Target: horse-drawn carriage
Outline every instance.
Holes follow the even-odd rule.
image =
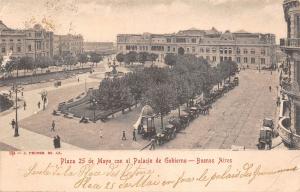
[[[257,146],[259,150],[263,150],[265,149],[270,150],[272,147],[272,139],[274,135],[274,124],[272,119],[265,118],[263,121],[263,124],[260,130],[260,133]]]
[[[177,130],[175,125],[169,124],[167,125],[166,125],[162,132],[157,134],[156,136],[156,140],[158,145],[161,145],[175,138],[176,136],[176,132]]]
[[[169,118],[168,122],[176,128],[176,132],[182,131],[181,130],[186,128],[189,124],[190,118],[189,120],[189,115],[183,114],[183,115],[178,116],[180,117],[173,117]]]
[[[234,77],[233,83],[234,81],[235,86],[238,86],[239,84],[239,78],[238,77]]]
[[[150,139],[154,137],[155,137],[156,133],[156,131],[155,127],[145,127],[142,125],[141,124],[141,129],[139,131],[140,135],[141,134],[144,139]]]

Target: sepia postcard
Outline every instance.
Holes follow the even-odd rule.
[[[300,0],[25,0],[0,0],[0,192],[71,192],[75,191],[152,192],[224,192],[300,192],[300,5]]]

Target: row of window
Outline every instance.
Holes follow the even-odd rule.
[[[9,42],[14,42],[14,39],[9,39]],[[6,39],[2,39],[2,42],[6,42]],[[17,42],[21,42],[21,39],[17,39]]]
[[[126,50],[130,50],[135,51],[139,49],[141,51],[148,51],[148,46],[142,46],[130,45],[126,45]],[[199,50],[200,53],[216,53],[217,51],[217,49],[215,47],[211,48],[206,48],[200,47]],[[233,49],[231,48],[220,48],[219,51],[220,54],[231,54],[233,53]],[[152,45],[151,50],[158,51],[164,51],[164,46],[153,46]],[[192,47],[190,48],[186,48],[185,52],[186,51],[188,53],[195,53],[196,51],[196,47]],[[174,47],[173,46],[171,50],[171,46],[167,46],[167,52],[176,52],[176,48]],[[265,49],[261,49],[261,55],[265,55],[266,54],[266,50]],[[237,54],[241,54],[241,49],[237,47],[236,52]],[[250,49],[250,54],[254,54],[256,53],[255,49]],[[245,54],[249,54],[248,49],[243,49],[243,53]],[[122,50],[122,46],[120,46],[121,51]],[[157,48],[158,47],[160,48]]]
[[[191,43],[197,43],[197,42],[196,38],[192,38],[190,39],[186,38],[182,38],[178,37],[178,38],[173,39],[174,44],[175,42],[178,43],[189,43],[189,39]],[[172,41],[172,39],[171,38],[167,38],[167,43],[171,43]]]
[[[232,61],[232,57],[225,57],[221,56],[220,58],[220,62],[226,61],[229,60],[227,61]],[[256,58],[250,58],[250,62],[251,64],[255,64],[256,62]],[[262,64],[266,64],[266,62],[265,58],[260,58],[260,63]],[[243,59],[243,63],[248,64],[248,57],[244,57]],[[241,57],[236,57],[236,61],[237,63],[241,63]],[[217,57],[216,56],[212,56],[212,61],[215,62],[217,61]],[[206,56],[206,59],[209,60],[211,59],[210,56]]]
[[[255,64],[256,62],[256,58],[251,57],[250,59],[250,63],[252,64]],[[261,64],[265,64],[266,62],[265,58],[260,58],[260,62]],[[248,64],[248,62],[249,62],[247,57],[244,57],[243,59],[243,63]],[[241,58],[239,57],[236,58],[237,63],[242,63],[241,60]]]
[[[36,50],[41,50],[42,48],[43,47],[41,42],[37,42],[36,45]],[[27,51],[31,52],[32,50],[32,46],[30,45],[27,46]],[[21,52],[22,50],[23,49],[19,46],[17,46],[16,49],[17,52]],[[6,47],[2,47],[1,50],[2,53],[6,53]],[[9,49],[10,51],[14,51],[14,46],[10,46]],[[49,47],[47,46],[46,46],[47,48]],[[46,45],[48,45],[47,43]]]
[[[3,47],[2,46],[1,51],[3,54],[6,54],[6,49],[7,48]],[[21,52],[22,48],[20,47],[16,47],[16,51],[19,52]],[[14,51],[14,47],[12,45],[9,49],[10,51]]]

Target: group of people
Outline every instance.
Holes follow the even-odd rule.
[[[134,129],[132,134],[133,134],[132,140],[135,141],[137,141],[136,136],[136,130]],[[124,130],[122,133],[122,140],[127,140],[126,136],[126,132]]]
[[[146,145],[145,149],[146,148],[150,146],[149,150],[150,149],[151,150],[155,150],[156,141],[153,137],[150,141],[151,142],[147,145]],[[132,139],[133,141],[137,141],[136,135],[136,131],[134,128],[132,134]],[[126,132],[124,130],[122,133],[122,140],[127,140],[126,136]]]

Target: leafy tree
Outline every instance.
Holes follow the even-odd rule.
[[[125,56],[123,53],[120,53],[116,55],[116,58],[119,63],[120,63],[124,62]]]
[[[132,93],[129,86],[128,87],[127,82],[121,81],[120,82],[120,86],[121,84],[120,89],[121,89],[120,92],[120,106],[122,109],[122,110],[128,107],[130,108],[130,107],[133,103],[134,100],[133,97]]]
[[[137,52],[133,51],[131,51],[125,55],[124,61],[126,64],[130,64],[137,61]]]
[[[149,89],[145,94],[145,96],[144,103],[148,104],[154,109],[155,113],[160,115],[161,119],[161,127],[163,130],[164,126],[163,121],[163,117],[169,113],[172,109],[176,102],[175,99],[174,94],[176,96],[175,91],[171,85],[166,83],[164,84],[158,84],[154,85],[151,87]]]
[[[20,60],[20,65],[21,65],[23,69],[30,70],[32,70],[34,66],[34,60],[33,58],[28,56],[23,56],[25,57],[21,57]]]
[[[143,64],[146,62],[149,57],[148,55],[150,54],[146,52],[139,52],[137,58],[138,56],[138,61]]]
[[[59,65],[63,64],[63,58],[62,57],[58,55],[54,55],[53,57],[54,65],[58,66]]]
[[[96,64],[97,67],[97,63],[98,63],[103,60],[102,56],[99,54],[93,52],[93,53],[90,54],[90,60],[91,62]]]
[[[136,104],[139,102],[137,101],[142,99],[143,92],[144,92],[146,88],[144,80],[143,76],[144,77],[142,73],[130,73],[126,75],[131,94]]]
[[[183,76],[181,75],[173,74],[173,87],[175,91],[175,102],[178,108],[178,114],[180,118],[180,106],[188,102],[189,96],[189,92],[188,87],[191,85],[188,85],[187,81],[185,81]]]
[[[10,73],[14,70],[18,70],[20,69],[19,60],[19,59],[15,57],[11,57],[9,61],[6,63],[5,67],[4,67],[6,72]]]
[[[71,66],[74,65],[78,64],[77,63],[77,58],[72,55],[73,54],[67,53],[69,54],[64,54],[63,57],[64,64],[68,65],[70,70],[71,70]]]
[[[166,54],[165,58],[164,59],[166,64],[170,66],[174,66],[175,65],[177,60],[177,56],[173,54]]]
[[[87,54],[83,53],[81,54],[79,54],[78,58],[78,62],[82,65],[80,66],[83,66],[83,64],[87,63],[89,59]]]
[[[149,59],[148,60],[152,62],[152,66],[155,60],[156,61],[158,57],[158,55],[154,53],[152,53],[149,55]]]
[[[221,62],[218,67],[220,71],[220,73],[222,77],[222,79],[224,79],[229,78],[230,81],[230,78],[230,77],[236,73],[238,69],[238,66],[236,62],[227,60],[222,62]]]
[[[36,58],[35,62],[35,66],[41,69],[41,73],[42,71],[42,69],[47,68],[50,66],[53,66],[54,64],[53,59],[49,57],[45,56],[41,56],[41,57]]]

